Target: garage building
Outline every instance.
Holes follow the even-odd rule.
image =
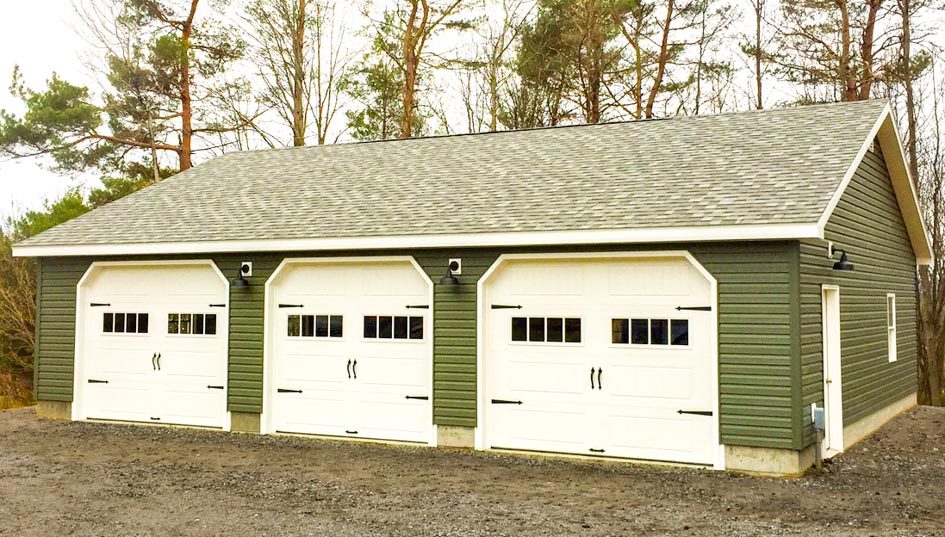
[[[110,420],[210,427],[242,432],[300,434],[460,447],[672,462],[774,474],[798,474],[814,462],[813,407],[826,408],[825,456],[840,452],[916,402],[916,266],[931,262],[930,244],[888,103],[868,101],[718,115],[227,154],[17,244],[15,255],[39,257],[36,390],[41,415],[78,420]]]

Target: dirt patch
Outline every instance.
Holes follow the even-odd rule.
[[[792,480],[748,477],[710,471],[625,464],[583,462],[433,449],[232,434],[198,430],[38,420],[31,408],[0,411],[0,535],[216,535],[223,534],[393,536],[562,535],[602,536],[623,535],[912,535],[945,536],[945,410],[922,408],[902,416],[825,467],[825,473]]]

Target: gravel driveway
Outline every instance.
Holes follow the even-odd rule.
[[[332,536],[545,535],[613,536],[618,535],[945,535],[945,410],[922,408],[903,416],[828,465],[824,474],[790,480],[757,478],[690,469],[547,459],[456,451],[234,434],[186,429],[37,420],[32,409],[0,411],[0,535],[328,535]]]

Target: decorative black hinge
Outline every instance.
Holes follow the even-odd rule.
[[[408,395],[404,398],[410,400],[429,400],[429,396],[414,396]]]
[[[408,305],[407,304],[406,309],[429,309],[429,305]]]
[[[224,308],[227,306],[224,304],[209,304],[209,307],[214,308]]]
[[[492,306],[491,304],[491,309],[522,309],[522,305],[511,305],[493,304]]]
[[[88,379],[87,383],[98,384],[106,384],[110,382],[108,380]]]
[[[281,303],[277,305],[280,308],[301,308],[305,306],[302,304],[281,304]]]
[[[109,303],[102,303],[92,302],[91,304],[90,302],[90,307],[108,307],[112,305]]]
[[[297,393],[301,394],[303,390],[293,389],[285,389],[279,388],[278,390],[277,388],[277,393]]]
[[[713,411],[696,411],[678,410],[677,413],[680,414],[687,414],[705,416],[711,416],[713,415]]]
[[[675,309],[678,311],[688,310],[689,311],[711,311],[711,306],[701,306],[689,307],[677,306]]]
[[[493,404],[512,404],[521,405],[523,401],[518,401],[499,399],[492,399],[491,402]]]
[[[210,389],[217,389],[221,390],[225,388],[224,387],[223,385],[208,385],[207,388]]]

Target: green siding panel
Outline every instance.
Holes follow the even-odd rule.
[[[837,285],[840,289],[841,350],[844,424],[849,425],[916,391],[916,288],[915,257],[882,155],[878,152],[868,152],[843,195],[825,228],[825,241],[813,240],[801,241],[799,246],[801,327],[799,336],[801,377],[801,422],[803,447],[814,442],[814,433],[810,423],[810,403],[823,404],[822,378],[822,329],[821,284]],[[886,320],[886,293],[895,293],[897,308],[897,362],[888,362]],[[826,259],[826,241],[833,241],[835,248],[846,250],[855,268],[851,273],[831,270],[833,261]]]

